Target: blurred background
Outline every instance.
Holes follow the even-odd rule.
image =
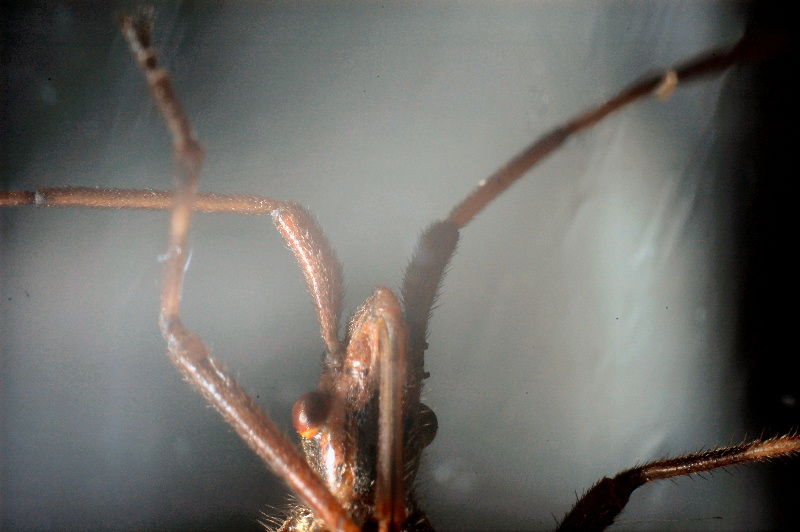
[[[784,249],[794,222],[786,185],[790,152],[786,124],[796,124],[797,107],[778,84],[791,66],[786,59],[735,69],[707,82],[680,87],[668,101],[637,104],[569,143],[466,227],[431,324],[424,400],[438,415],[440,430],[424,461],[418,493],[435,527],[445,530],[550,529],[592,483],[638,463],[799,428],[797,377],[787,365],[797,352],[788,342],[795,291]],[[156,4],[155,46],[207,150],[201,190],[264,195],[305,204],[316,214],[345,267],[349,315],[379,284],[397,288],[419,232],[533,139],[648,72],[658,71],[710,47],[736,42],[747,26],[762,25],[760,5],[696,2],[313,4],[178,2]],[[167,362],[157,324],[160,263],[166,240],[167,214],[28,208],[0,211],[2,298],[0,332],[0,529],[258,529],[265,515],[281,516],[289,494]],[[170,142],[117,28],[118,17],[137,8],[133,2],[3,2],[0,166],[6,190],[69,185],[168,189],[173,181]],[[184,318],[273,419],[293,435],[288,415],[296,398],[316,386],[322,349],[313,309],[298,270],[267,218],[198,215],[192,233],[193,256],[184,289]],[[615,530],[791,528],[798,525],[796,461],[655,484],[637,490]]]

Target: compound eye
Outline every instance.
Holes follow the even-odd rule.
[[[297,432],[304,438],[312,438],[319,432],[326,422],[330,406],[330,401],[326,394],[316,391],[305,393],[294,405],[292,411],[292,418],[293,424]]]
[[[423,448],[431,444],[437,434],[438,428],[438,421],[435,414],[427,405],[420,403],[419,418],[419,437],[422,443]]]

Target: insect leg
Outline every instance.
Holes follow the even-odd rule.
[[[460,229],[468,223],[487,205],[507,189],[532,168],[562,145],[571,136],[593,126],[609,115],[646,96],[654,94],[662,100],[673,90],[677,84],[695,80],[703,76],[717,74],[739,62],[762,59],[786,49],[787,42],[783,36],[772,36],[755,33],[744,36],[734,47],[707,51],[660,74],[648,77],[625,88],[616,96],[596,107],[587,111],[544,135],[522,151],[488,178],[484,180],[459,204],[452,210],[448,218]]]
[[[203,152],[180,105],[165,71],[157,67],[155,54],[150,47],[149,19],[136,21],[126,16],[123,20],[123,33],[140,67],[144,71],[151,94],[170,131],[178,166],[176,191],[174,196],[162,285],[160,321],[162,332],[167,342],[170,359],[181,372],[222,415],[238,434],[276,474],[280,476],[315,514],[335,530],[358,530],[344,509],[292,444],[233,379],[213,360],[199,336],[188,330],[180,321],[179,305],[187,250],[188,233],[199,174],[203,159]]]
[[[766,461],[798,454],[800,450],[800,434],[796,433],[765,440],[759,440],[735,446],[716,449],[675,458],[657,461],[627,470],[610,479],[605,477],[595,484],[575,505],[559,526],[558,531],[601,531],[611,525],[616,517],[624,508],[634,490],[648,482],[658,480],[690,475],[734,465]]]

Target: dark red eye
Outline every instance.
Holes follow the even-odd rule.
[[[292,411],[292,418],[293,424],[298,433],[304,438],[313,438],[325,424],[329,410],[329,400],[326,394],[317,391],[313,391],[305,394],[298,399],[294,405]]]

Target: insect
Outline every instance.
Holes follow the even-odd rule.
[[[14,227],[14,231],[27,231],[28,241],[36,243],[37,256],[56,256],[61,269],[52,266],[40,267],[47,284],[33,290],[28,283],[10,281],[5,285],[7,291],[17,289],[9,295],[15,303],[22,305],[29,299],[37,303],[43,296],[57,299],[62,314],[65,306],[79,310],[85,303],[81,300],[102,291],[110,292],[112,301],[100,304],[84,318],[70,317],[77,321],[44,320],[46,314],[32,307],[26,307],[36,321],[28,327],[23,327],[17,318],[8,318],[9,327],[4,326],[4,331],[36,331],[47,329],[46,334],[52,334],[51,344],[41,341],[46,348],[36,348],[37,360],[25,363],[40,363],[39,358],[50,352],[50,357],[44,359],[45,369],[35,368],[46,379],[39,389],[30,392],[44,394],[39,396],[47,413],[43,418],[41,430],[34,430],[24,424],[26,434],[33,434],[31,456],[36,448],[41,453],[50,448],[69,449],[61,455],[60,466],[42,468],[42,471],[64,473],[55,475],[55,480],[48,483],[45,493],[50,494],[66,491],[65,486],[70,486],[76,477],[70,473],[87,471],[89,494],[109,494],[108,484],[94,484],[94,491],[91,491],[92,480],[113,477],[108,471],[122,471],[122,481],[115,485],[119,491],[110,491],[111,506],[128,517],[128,513],[119,508],[129,509],[122,500],[134,500],[134,494],[149,493],[141,506],[151,510],[164,507],[164,494],[179,500],[191,498],[185,495],[173,495],[175,491],[157,483],[153,491],[139,491],[137,482],[145,482],[145,477],[171,477],[171,474],[166,474],[159,459],[151,459],[162,451],[170,457],[170,463],[177,463],[179,467],[183,459],[183,468],[176,475],[180,480],[193,465],[202,465],[210,468],[206,471],[214,481],[202,485],[213,485],[236,474],[232,468],[229,450],[237,451],[239,445],[224,427],[213,429],[212,427],[217,423],[214,413],[206,411],[194,395],[184,400],[185,386],[175,386],[176,392],[167,398],[153,398],[152,391],[166,389],[166,385],[154,384],[156,374],[170,383],[179,379],[164,368],[162,352],[164,350],[158,333],[152,327],[152,311],[157,294],[154,284],[158,281],[160,267],[152,258],[163,252],[161,240],[153,243],[152,252],[132,251],[131,237],[146,241],[154,240],[152,236],[163,234],[165,218],[156,216],[143,217],[135,214],[105,213],[32,212],[11,215],[24,217],[24,221],[6,227]],[[536,363],[536,372],[542,372],[545,366],[558,362],[559,349],[536,349],[536,344],[544,341],[561,319],[557,316],[556,323],[541,320],[552,311],[536,310],[534,318],[529,318],[523,325],[501,326],[499,324],[505,322],[486,316],[479,316],[483,309],[465,308],[476,300],[489,300],[488,308],[491,310],[500,306],[507,310],[513,297],[489,298],[495,293],[516,296],[519,286],[531,287],[530,296],[524,298],[528,303],[531,299],[552,300],[536,295],[547,291],[552,282],[537,282],[534,280],[521,280],[512,285],[507,278],[513,276],[503,271],[504,266],[496,264],[499,251],[490,254],[488,258],[475,258],[470,254],[469,234],[464,236],[459,257],[446,281],[444,307],[438,310],[435,319],[442,319],[442,333],[436,333],[436,322],[434,322],[434,336],[431,339],[432,351],[428,351],[429,370],[435,376],[439,372],[444,375],[441,384],[434,386],[431,382],[429,392],[434,398],[437,386],[441,387],[442,395],[451,399],[441,399],[444,405],[432,405],[442,420],[453,420],[447,424],[464,427],[470,434],[459,434],[457,430],[448,437],[442,431],[436,441],[436,445],[446,445],[437,451],[434,445],[430,450],[432,489],[438,490],[449,484],[453,491],[441,495],[445,502],[452,502],[454,510],[462,511],[467,521],[447,521],[442,517],[443,528],[464,526],[461,523],[480,517],[486,511],[475,511],[479,515],[470,514],[468,508],[474,504],[474,498],[490,501],[488,504],[494,510],[491,498],[486,497],[484,489],[493,487],[488,475],[489,470],[501,478],[507,477],[521,502],[509,502],[506,512],[493,512],[502,524],[512,528],[534,523],[534,526],[549,526],[549,512],[557,513],[566,510],[573,498],[572,489],[580,490],[604,474],[611,474],[631,464],[630,452],[627,449],[619,451],[618,465],[598,466],[591,474],[587,473],[585,480],[561,479],[557,473],[553,473],[546,464],[534,469],[535,475],[519,475],[517,468],[523,459],[534,460],[530,455],[537,454],[540,447],[560,449],[554,438],[547,437],[549,428],[556,423],[542,425],[543,430],[527,430],[531,426],[527,417],[521,417],[520,411],[534,410],[538,419],[542,410],[554,410],[557,403],[558,408],[569,408],[561,403],[569,400],[529,400],[524,397],[509,399],[505,392],[495,399],[499,404],[491,404],[490,398],[484,397],[484,390],[498,388],[504,392],[507,386],[497,385],[493,380],[498,373],[509,373],[504,367],[505,359],[486,360],[486,352],[500,353],[502,356],[521,352],[529,353],[525,358]],[[503,131],[503,125],[494,126],[491,131],[476,131],[481,140],[464,142],[459,149],[449,150],[433,143],[440,141],[442,134],[436,134],[421,143],[428,146],[434,144],[434,152],[443,159],[442,167],[429,169],[421,184],[411,186],[404,173],[402,179],[392,175],[389,183],[382,185],[381,192],[371,200],[363,198],[358,202],[347,201],[344,197],[338,200],[333,195],[339,186],[316,191],[316,198],[313,190],[305,195],[281,188],[288,186],[287,182],[301,181],[319,190],[320,172],[309,171],[310,159],[321,164],[324,170],[333,165],[345,167],[351,183],[361,183],[365,175],[370,176],[386,173],[385,168],[398,167],[410,158],[409,172],[419,172],[418,149],[398,153],[395,145],[388,141],[383,150],[371,153],[377,165],[371,170],[364,167],[352,168],[355,156],[351,154],[340,159],[331,159],[330,151],[326,155],[315,155],[321,146],[339,139],[346,144],[355,143],[359,138],[380,136],[398,128],[397,122],[381,120],[365,125],[359,118],[341,125],[335,130],[315,131],[316,125],[305,120],[301,113],[289,113],[289,110],[314,109],[324,100],[311,89],[300,103],[296,99],[296,87],[303,84],[286,83],[289,94],[284,108],[277,111],[271,120],[244,120],[230,130],[240,128],[239,137],[222,144],[215,153],[211,139],[203,132],[203,127],[214,128],[203,124],[202,117],[193,115],[201,137],[209,148],[207,171],[204,172],[205,185],[214,175],[249,174],[241,170],[254,165],[247,155],[254,142],[250,135],[255,130],[263,136],[257,143],[260,149],[269,146],[276,151],[267,161],[260,161],[258,172],[249,175],[250,183],[232,185],[230,190],[225,190],[226,185],[214,186],[215,192],[237,192],[263,186],[264,166],[270,169],[270,174],[283,177],[263,191],[275,197],[293,198],[314,206],[315,212],[322,221],[330,238],[346,262],[347,280],[363,279],[364,287],[350,287],[349,299],[352,302],[364,299],[376,284],[387,283],[387,274],[382,271],[396,272],[396,278],[399,279],[399,265],[409,256],[416,234],[427,221],[440,217],[460,197],[462,190],[468,190],[476,180],[492,171],[499,161],[504,160],[520,147],[519,137],[529,138],[532,120],[524,119],[517,131]],[[306,312],[307,298],[302,295],[302,284],[291,266],[291,258],[285,255],[278,240],[263,221],[225,221],[226,229],[210,228],[221,223],[198,217],[195,223],[198,238],[205,233],[212,240],[205,245],[202,240],[194,240],[198,259],[190,267],[190,276],[195,275],[199,286],[186,285],[186,322],[202,333],[230,368],[243,368],[240,376],[248,389],[254,390],[255,395],[270,396],[264,403],[276,419],[281,411],[287,413],[298,394],[312,388],[318,367],[309,367],[308,360],[315,360],[320,352],[312,313]],[[595,456],[609,451],[598,450],[598,447],[615,448],[604,443],[603,433],[623,430],[621,419],[629,414],[609,415],[603,421],[597,421],[598,426],[587,429],[577,421],[568,420],[592,419],[593,422],[598,417],[587,412],[586,408],[595,402],[596,394],[571,400],[575,411],[569,413],[558,412],[558,423],[566,423],[568,436],[559,441],[571,440],[580,426],[581,440],[588,440],[592,458],[575,458],[581,454],[575,449],[553,450],[545,462],[557,462],[566,469],[586,469],[588,463],[596,464],[603,461]],[[675,438],[674,430],[671,433],[645,415],[641,428],[648,436],[631,445],[631,449],[653,449],[652,453],[641,458],[637,456],[634,461],[658,457],[668,452],[673,455],[693,449],[701,442],[727,443],[731,434],[741,434],[736,429],[726,430],[722,427],[707,437],[698,435],[696,430]],[[366,213],[371,211],[370,204],[391,203],[386,199],[397,197],[399,194],[415,194],[405,207],[397,206],[394,210],[382,213],[394,227],[387,229],[382,223],[363,224],[361,231],[367,234],[372,230],[383,232],[395,229],[398,233],[387,233],[384,240],[388,242],[405,242],[403,249],[387,249],[384,247],[378,253],[367,253],[369,259],[352,261],[349,257],[355,254],[355,249],[363,247],[361,238],[340,235],[337,225],[353,231],[350,222],[346,221],[361,218],[363,221],[373,219]],[[207,262],[204,267],[200,257],[203,249],[210,250],[218,245],[237,245],[230,242],[235,237],[245,243],[239,244],[249,253],[259,253],[251,248],[260,245],[253,242],[261,242],[265,237],[272,248],[260,256],[259,266],[253,268],[256,275],[262,276],[262,281],[243,280],[239,273],[230,271],[238,261],[229,256],[219,263]],[[530,265],[542,260],[538,255],[527,248],[527,244],[520,245],[491,240],[502,228],[509,228],[508,218],[504,220],[499,212],[495,219],[489,210],[481,216],[482,230],[478,222],[470,227],[477,246],[485,249],[487,242],[505,249],[508,255],[531,269]],[[97,239],[98,232],[113,235],[113,240],[119,241],[128,257],[143,256],[142,262],[130,264],[118,268],[127,271],[127,280],[114,280],[108,279],[108,269],[92,269],[84,265],[109,254],[111,243],[87,249],[87,241]],[[468,325],[467,329],[475,329],[478,323],[494,323],[489,328],[535,329],[541,327],[542,336],[518,340],[524,347],[504,347],[505,334],[495,335],[495,341],[484,337],[478,338],[451,330],[452,320],[447,319],[447,309],[453,310]],[[152,147],[161,150],[161,160],[154,162],[150,169],[134,176],[130,175],[130,165],[126,165],[126,172],[120,172],[118,186],[153,186],[153,180],[166,175],[164,168],[169,168],[168,145],[162,137],[152,139]],[[458,122],[459,129],[469,131],[483,129],[486,122],[479,113],[468,117],[461,116],[471,106],[464,102],[448,101],[454,90],[445,90],[445,96],[433,103],[447,103],[450,114],[445,114],[447,120],[463,119],[464,123]],[[77,178],[78,173],[90,176],[89,179],[102,178],[108,186],[115,184],[111,175],[102,168],[94,168],[97,172],[86,172],[85,161],[67,159],[65,172],[53,178],[59,183],[91,184]],[[506,154],[487,161],[479,172],[475,167],[478,163],[469,159],[475,146],[492,142],[502,130],[502,135],[514,139],[504,143]],[[192,306],[209,307],[209,302],[244,307],[243,301],[252,301],[257,306],[267,304],[262,300],[279,301],[278,310],[256,309],[251,316],[239,316],[236,309],[220,306],[218,311],[204,318],[192,315],[200,310],[192,310]],[[308,143],[294,155],[287,156],[290,145],[277,142],[273,137],[284,135],[285,123],[280,119],[298,124],[300,131],[307,133],[303,142]],[[217,503],[221,514],[240,507],[212,501],[225,499],[213,492],[207,498],[197,497],[188,505],[196,513],[195,519],[203,519]],[[140,144],[142,136],[136,141],[117,140],[120,145],[106,144],[111,160],[118,157],[126,162],[133,162],[133,167],[141,166],[142,155],[130,153],[131,144]],[[527,219],[527,228],[518,222],[513,225],[514,231],[526,231],[527,242],[539,238],[542,228],[553,222],[553,215],[533,214],[534,219]],[[282,334],[286,332],[288,322],[303,321],[309,326],[301,335],[303,340],[292,339],[290,335],[277,340],[278,332],[269,332],[264,324],[264,316],[276,316],[272,319]],[[71,354],[64,344],[72,343],[76,328],[93,330],[94,336],[112,342],[99,347],[93,353],[92,342],[100,342],[97,338],[77,348],[77,353]],[[397,78],[388,78],[386,73],[369,72],[375,75],[361,78],[357,102],[364,107],[364,89],[384,90],[378,79],[381,75],[388,85],[397,85]],[[621,372],[618,365],[616,371],[596,369],[602,366],[598,360],[587,360],[585,349],[575,349],[582,357],[570,359],[588,372],[601,374],[604,380]],[[235,69],[222,43],[213,41],[206,32],[198,31],[195,43],[205,43],[211,53],[227,59],[221,63],[229,69]],[[538,210],[539,206],[531,208],[531,196],[517,196],[515,201],[494,207],[505,216],[516,214],[523,210]],[[546,509],[533,519],[524,520],[525,525],[511,521],[513,513],[527,508],[531,499],[541,499]],[[576,111],[606,96],[620,85],[608,83],[610,86],[596,87],[597,94],[585,95],[569,111]],[[531,485],[551,482],[565,483],[559,501],[553,500],[554,496],[540,495]],[[569,113],[549,109],[555,104],[548,104],[545,112],[529,103],[523,109],[530,113],[545,113],[541,120],[551,120],[554,125]],[[575,193],[582,183],[591,192],[595,180],[582,181],[577,177],[570,184],[574,192],[559,197],[562,205],[577,201],[581,196]],[[235,94],[238,84],[229,80],[223,93],[245,110],[253,109],[242,94]],[[623,380],[623,384],[618,384],[626,393],[617,395],[628,395],[637,399],[633,403],[641,403],[644,392],[633,392],[633,381],[641,380],[641,372]],[[173,61],[178,70],[174,75],[180,76],[180,65],[206,65],[213,72],[215,64],[212,59],[205,62],[199,59],[197,54],[188,54],[191,62],[177,58]],[[695,411],[707,411],[700,404],[711,405],[714,411],[715,399],[706,399],[705,402],[691,393],[687,395],[692,398],[693,406],[682,410],[690,412],[689,418],[695,417]],[[458,407],[468,399],[473,400],[476,395],[482,398],[474,409],[457,408],[455,411],[446,413],[442,409],[450,400]],[[516,85],[522,93],[520,100],[536,99],[537,89],[531,87],[529,81],[520,81]],[[154,114],[151,121],[141,125],[141,133],[147,139],[154,137],[153,131],[161,131]],[[496,89],[497,82],[490,75],[486,78],[491,79],[483,88],[470,85],[476,91],[478,100]],[[154,514],[147,514],[138,503],[135,512],[141,512],[135,518],[141,521],[129,521],[132,527],[145,526]],[[681,411],[681,401],[674,398],[669,382],[661,386],[669,389],[668,406],[661,407],[665,410]],[[447,192],[433,194],[422,187],[428,185],[430,181],[442,178]],[[221,445],[204,446],[195,440],[200,432],[204,437],[228,438]],[[547,168],[541,170],[546,173],[536,180],[540,187],[541,183],[556,182],[564,178],[560,172],[547,173]],[[76,418],[76,412],[90,412],[88,408],[67,408],[68,405],[108,405],[108,407],[92,410],[98,414],[86,414],[86,419]],[[216,84],[214,89],[208,88],[196,96],[202,102],[221,97]],[[587,170],[579,175],[590,175],[597,166],[602,166],[598,161],[580,161],[571,163]],[[149,373],[138,366],[130,366],[143,357],[142,352],[153,354]],[[259,358],[258,369],[250,369],[245,361],[230,352],[233,351]],[[471,266],[478,272],[475,280],[460,286],[461,274]],[[263,479],[263,471],[252,459],[243,458],[246,465],[242,469],[254,469],[254,478]],[[554,388],[548,382],[556,379],[553,373],[546,373],[535,381],[540,388]],[[183,420],[186,410],[208,416],[199,424]],[[70,219],[90,220],[91,230],[67,227]],[[704,513],[702,510],[710,501],[696,492],[691,497],[697,497],[701,510],[690,515],[706,516],[713,512]],[[329,199],[339,213],[328,213],[324,206],[318,209],[320,195]],[[569,157],[593,141],[577,141],[563,156]],[[208,449],[220,449],[221,463],[215,471]],[[80,377],[68,380],[66,375],[72,375],[68,370],[71,364],[81,364]],[[488,452],[487,447],[499,446],[504,440],[516,441],[504,451]],[[99,439],[85,439],[77,435],[89,427],[99,434]],[[280,293],[275,293],[277,285],[280,289],[293,283],[297,290],[282,298]],[[357,53],[362,50],[356,49],[351,54],[353,64],[372,64]],[[120,321],[106,326],[104,319],[97,318],[111,313],[121,317]],[[176,420],[166,421],[168,414],[161,414],[164,409],[177,405]],[[220,285],[212,289],[209,281],[201,281],[204,270],[213,273],[214,281]],[[250,508],[264,504],[265,496],[249,494],[245,496],[254,501]],[[384,104],[387,94],[381,91],[380,98],[374,101],[373,114],[376,109],[385,109]],[[24,230],[19,227],[28,225],[33,219],[42,220],[48,229],[26,227]],[[61,418],[68,421],[68,425],[80,426],[80,430],[61,428],[53,422]],[[519,379],[535,378],[533,370],[510,371],[517,374]],[[249,342],[244,339],[248,327],[259,331],[257,339]],[[141,423],[133,423],[132,421],[163,417],[164,421],[148,424],[144,429]],[[499,427],[487,428],[487,419],[500,417],[504,422]],[[151,345],[134,345],[135,335],[149,337]],[[481,380],[474,384],[464,383],[467,373],[476,373]],[[288,271],[292,276],[285,282],[273,276],[273,272]],[[730,485],[735,486],[745,482],[741,476],[747,474],[738,470]],[[66,260],[64,252],[74,250],[82,251],[80,258]],[[443,351],[451,351],[459,357],[445,365]],[[227,121],[227,112],[206,118],[213,125],[214,120]],[[716,484],[724,482],[726,475],[717,475],[713,487],[701,486],[698,489],[716,489]],[[589,152],[601,158],[609,146],[605,144],[594,152],[590,146]],[[460,174],[466,171],[460,165],[456,172],[451,166],[456,162],[472,169],[466,178]],[[254,81],[255,86],[265,81],[279,85],[272,75]],[[137,72],[130,72],[129,84],[140,86]],[[660,67],[688,54],[676,54],[672,58],[656,63]],[[317,92],[332,93],[330,87],[336,83],[321,84]],[[557,237],[568,233],[564,228],[569,225],[562,222],[560,229],[552,229]],[[576,83],[574,98],[591,83]],[[15,233],[10,240],[17,244],[25,239],[23,233]],[[434,126],[423,116],[421,129],[429,131]],[[609,389],[600,387],[599,396],[616,397]],[[476,451],[465,450],[466,441],[476,440]],[[448,345],[446,338],[451,334],[464,339]],[[120,49],[120,59],[109,63],[129,64],[127,58],[123,58],[124,51]],[[566,378],[574,378],[575,366],[564,371]],[[230,282],[220,278],[219,272],[231,272]],[[97,464],[95,450],[102,449],[103,461]],[[365,267],[376,267],[379,273],[365,274]],[[75,498],[65,499],[74,503],[65,503],[72,510],[81,506],[74,504]],[[366,194],[360,184],[350,194]],[[478,420],[473,419],[471,409],[485,415]],[[129,468],[119,468],[119,465],[130,458],[132,464]],[[635,75],[645,67],[629,65]],[[140,93],[143,108],[148,108],[147,97]],[[190,294],[202,294],[195,303],[190,302]],[[461,86],[456,80],[445,86],[445,89]],[[78,285],[82,276],[87,276],[85,289]],[[135,412],[128,419],[119,415],[118,412]],[[19,334],[7,341],[22,344]],[[320,71],[325,69],[329,63],[320,58]],[[506,494],[511,488],[500,488],[493,493]],[[301,359],[304,370],[290,364]],[[43,185],[41,175],[35,176],[35,185]],[[130,383],[137,377],[145,377],[139,385]],[[477,282],[486,283],[482,291],[476,291]],[[225,231],[221,236],[209,235],[209,231]],[[434,518],[436,509],[432,503],[427,505]],[[401,49],[397,52],[399,58],[410,56]],[[503,464],[502,458],[512,457],[512,464]],[[232,22],[234,15],[228,14],[221,19]],[[57,295],[53,292],[64,287],[68,292]],[[559,251],[558,246],[546,248],[553,254]],[[159,431],[161,424],[166,431],[168,426],[170,436]],[[601,129],[595,142],[605,139]],[[216,436],[206,436],[206,430],[216,431]],[[12,491],[16,501],[19,501],[20,491]],[[520,115],[520,107],[515,107],[511,114]],[[418,87],[416,81],[407,91],[415,91]],[[596,76],[587,75],[588,80],[597,83]],[[549,89],[545,95],[553,99],[553,89]],[[726,423],[736,425],[736,421],[718,421],[721,425]],[[291,54],[294,49],[290,46],[282,53]],[[652,383],[643,390],[652,394]],[[491,269],[492,276],[487,279],[483,274]],[[576,389],[584,386],[572,387],[569,396],[576,393]],[[538,192],[528,188],[528,194],[536,196]],[[77,512],[62,512],[59,518],[65,514],[77,515]],[[242,226],[258,234],[249,235]],[[506,23],[519,15],[511,15],[505,20]],[[124,230],[135,224],[133,233]],[[550,264],[551,270],[564,261]],[[118,523],[123,518],[120,514],[113,520]],[[353,132],[352,136],[344,136],[343,131]],[[36,403],[34,400],[19,404],[30,405]],[[306,66],[314,61],[298,61]],[[15,257],[26,257],[25,253],[14,254]],[[686,51],[693,54],[700,46]],[[544,107],[544,96],[537,102]],[[682,426],[680,421],[674,421],[673,426]],[[553,354],[554,359],[547,359],[548,352]],[[16,389],[11,397],[20,397]],[[225,491],[216,485],[210,489]],[[506,84],[516,84],[513,77]],[[370,86],[362,81],[368,80],[375,85]],[[585,213],[576,209],[566,212]],[[94,497],[87,497],[87,502],[96,500]],[[32,352],[27,342],[26,353]],[[19,502],[15,503],[14,509],[20,509]],[[475,458],[486,456],[485,462]],[[281,496],[273,504],[280,504]],[[242,327],[231,327],[232,322]],[[35,470],[28,464],[27,471]],[[582,240],[573,240],[575,246]],[[150,289],[149,295],[140,295]],[[597,304],[588,305],[597,310]],[[622,441],[627,441],[628,435],[623,436]],[[187,484],[181,480],[174,484]],[[507,311],[506,314],[515,314],[515,311]],[[436,493],[428,496],[437,499]],[[495,108],[487,117],[497,112]],[[663,493],[662,489],[656,490],[657,494]],[[21,251],[18,246],[10,249]],[[513,259],[503,258],[504,263]],[[257,283],[264,283],[256,290]],[[437,355],[442,362],[435,362]],[[517,49],[518,41],[511,49]],[[488,459],[488,455],[500,455]],[[441,69],[433,69],[433,72],[440,72]],[[230,250],[221,252],[230,255]],[[534,443],[524,438],[533,438]],[[124,94],[123,101],[130,95]],[[480,70],[482,76],[487,70]],[[639,165],[632,165],[635,171]],[[561,309],[575,307],[561,306]],[[709,419],[718,420],[715,415]],[[685,529],[685,523],[678,525]],[[664,132],[659,130],[659,138]],[[386,161],[396,161],[396,165]],[[166,186],[166,176],[162,182]],[[260,388],[266,392],[259,394]],[[230,481],[239,485],[240,481]],[[481,124],[481,127],[475,127],[474,124]],[[110,408],[119,405],[120,409]],[[527,18],[536,18],[535,14]],[[591,372],[589,368],[595,368],[594,372]],[[63,385],[54,387],[54,383]],[[283,61],[290,61],[284,56]],[[695,148],[698,144],[690,143]],[[285,260],[276,264],[274,261]],[[313,114],[318,118],[319,112]],[[537,452],[531,450],[532,445]],[[272,52],[279,55],[275,49]]]

